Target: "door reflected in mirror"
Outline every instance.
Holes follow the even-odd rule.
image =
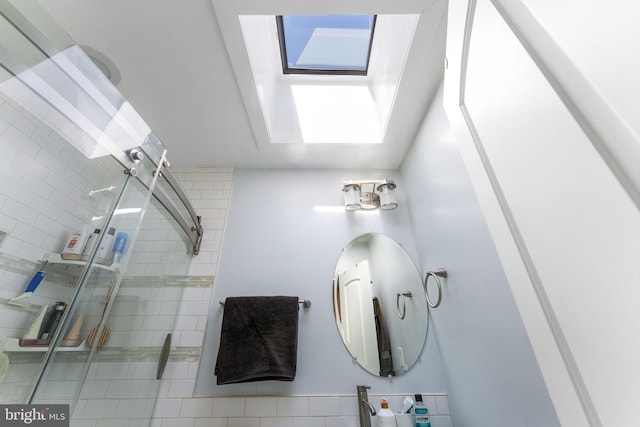
[[[398,376],[409,370],[419,358],[426,340],[428,323],[428,309],[419,272],[406,251],[390,237],[375,233],[368,233],[357,237],[346,246],[337,263],[333,284],[334,313],[339,333],[352,358],[365,370],[377,376]]]

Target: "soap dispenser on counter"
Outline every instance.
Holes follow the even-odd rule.
[[[396,427],[396,421],[394,413],[389,409],[388,403],[387,399],[383,398],[381,402],[381,407],[379,411],[378,410],[376,415],[377,421],[377,427]]]

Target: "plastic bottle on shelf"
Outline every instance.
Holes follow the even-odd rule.
[[[49,316],[40,333],[40,339],[44,340],[51,339],[55,333],[59,325],[63,315],[66,308],[66,302],[56,302],[53,310]]]
[[[381,406],[380,410],[376,413],[377,423],[377,427],[396,427],[396,419],[394,414],[389,408],[387,399],[383,398],[381,402]]]
[[[428,408],[424,405],[421,394],[415,394],[415,403],[413,409],[413,415],[415,427],[431,427],[429,419]]]
[[[72,232],[66,242],[64,249],[62,250],[62,254],[66,254],[79,255],[82,253],[88,233],[88,225],[82,225]]]
[[[101,232],[100,228],[94,228],[92,233],[88,237],[86,243],[82,252],[83,257],[87,257],[88,258],[96,247],[99,240],[100,232]]]
[[[128,234],[125,232],[118,232],[116,236],[112,251],[113,256],[112,257],[112,262],[115,264],[119,264],[121,260],[124,253],[128,237]]]
[[[96,256],[101,263],[107,263],[111,261],[112,253],[113,242],[115,238],[116,230],[114,227],[109,227],[102,240],[97,251]]]

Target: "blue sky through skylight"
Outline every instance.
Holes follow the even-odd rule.
[[[293,68],[305,68],[339,70],[351,70],[366,71],[368,60],[374,20],[374,15],[323,15],[301,16],[282,16],[288,67]]]

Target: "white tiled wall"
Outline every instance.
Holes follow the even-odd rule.
[[[188,425],[189,419],[182,420],[172,415],[189,412],[191,407],[197,408],[199,399],[191,399],[199,362],[197,357],[181,357],[174,350],[161,381],[153,380],[157,363],[131,362],[99,362],[93,364],[83,388],[72,422],[73,427],[112,425],[144,425],[145,415],[148,423],[148,405],[156,407],[155,422],[163,423],[162,417],[167,416],[167,425]],[[182,289],[178,311],[172,334],[172,346],[187,349],[198,349],[202,346],[212,294],[213,280],[217,265],[234,174],[233,168],[190,168],[174,170],[201,220],[204,230],[204,236],[199,255],[192,258],[188,270],[184,274],[196,279],[193,286],[188,285]],[[139,302],[144,301],[146,305],[141,313],[147,323],[157,320],[162,314],[162,296],[154,295],[144,296],[145,289],[125,286],[122,291],[123,302],[114,306],[113,312],[114,342],[110,337],[109,346],[131,342],[131,336],[139,336],[141,345],[149,345],[153,340],[153,330],[136,330],[140,323],[131,317],[139,307]],[[134,281],[136,276],[157,275],[159,270],[171,275],[171,259],[161,265],[153,265],[144,261],[147,252],[171,254],[169,248],[157,249],[163,237],[172,236],[173,232],[166,229],[166,220],[157,216],[157,212],[152,207],[140,234],[126,274]],[[161,399],[155,406],[156,389]],[[201,276],[211,277],[210,281],[203,281]],[[154,229],[160,230],[157,236]],[[156,328],[160,334],[162,328]]]
[[[202,217],[201,221],[204,229],[204,233],[199,255],[192,259],[188,275],[193,276],[212,276],[216,274],[218,262],[227,215],[233,182],[234,174],[234,168],[194,168],[175,169],[174,174],[181,184],[197,214]]]
[[[0,338],[9,337],[18,338],[23,336],[36,317],[37,309],[26,309],[6,304],[9,299],[21,294],[35,273],[41,266],[45,253],[60,252],[65,241],[71,231],[92,216],[96,201],[87,197],[90,190],[111,185],[120,186],[124,177],[113,168],[109,168],[110,159],[89,160],[78,152],[22,107],[0,93],[0,228],[4,237],[0,242],[0,255],[6,268],[0,269]],[[0,402],[21,402],[30,386],[34,373],[38,371],[39,363],[25,362],[12,353],[13,362],[10,366],[6,377],[0,387]],[[56,301],[69,299],[74,289],[58,281],[51,281],[52,274],[48,273],[32,299],[33,304],[50,305]]]
[[[176,426],[195,427],[206,426],[239,427],[353,427],[359,426],[357,402],[355,395],[339,396],[241,397],[192,398],[175,395],[159,398],[156,405],[155,418],[152,423],[152,427],[171,427]],[[452,423],[447,398],[445,394],[428,394],[424,393],[423,397],[430,414],[432,427],[452,427]],[[388,399],[392,410],[401,409],[404,395],[369,395],[370,402],[379,409],[380,398],[384,397]],[[376,419],[372,416],[372,425],[376,426]]]
[[[0,250],[29,261],[38,262],[46,252],[59,252],[68,234],[76,227],[92,216],[95,201],[87,197],[90,190],[111,184],[118,186],[123,182],[122,175],[118,175],[113,167],[109,168],[110,160],[95,159],[90,161],[40,122],[14,103],[6,99],[0,94],[0,145],[2,152],[0,159],[0,229],[8,234]]]
[[[110,164],[110,159],[96,159],[91,161],[78,152],[45,125],[20,106],[0,94],[0,230],[6,234],[0,244],[0,253],[15,262],[14,268],[9,271],[0,269],[0,300],[5,301],[22,293],[47,253],[60,252],[69,233],[92,216],[97,200],[87,197],[90,190],[110,185],[120,185],[124,178]],[[34,319],[33,313],[3,304],[0,325],[0,337],[21,337]],[[38,289],[33,302],[37,304],[48,304],[68,297],[71,290],[53,283],[46,283],[47,278]]]

